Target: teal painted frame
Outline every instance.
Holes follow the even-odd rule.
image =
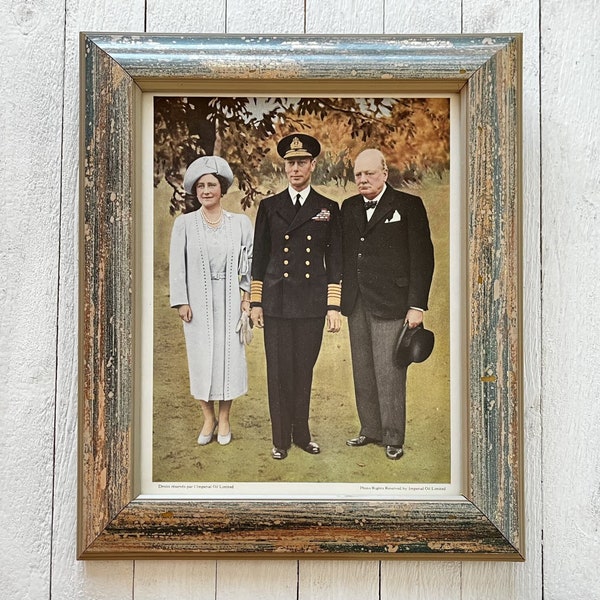
[[[81,33],[80,354],[78,553],[80,559],[184,557],[259,557],[410,558],[524,560],[522,367],[521,350],[521,101],[522,42],[520,34],[405,36],[214,36]],[[233,501],[146,499],[138,495],[135,476],[136,298],[135,204],[137,195],[140,103],[143,91],[294,94],[303,91],[342,93],[461,92],[466,116],[466,259],[467,341],[466,494],[459,500],[361,501]]]

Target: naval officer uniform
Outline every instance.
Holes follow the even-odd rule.
[[[287,189],[261,201],[256,218],[252,265],[251,306],[263,308],[269,406],[272,429],[273,459],[285,458],[292,443],[311,454],[319,454],[319,446],[310,439],[309,414],[313,370],[320,350],[327,311],[340,311],[342,254],[340,210],[337,203],[314,190],[310,185],[298,191],[291,184]],[[320,144],[315,138],[302,134],[291,134],[278,143],[278,152],[287,162],[305,158],[313,161],[320,151]]]

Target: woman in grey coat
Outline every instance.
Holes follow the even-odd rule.
[[[176,217],[172,231],[170,253],[170,305],[177,309],[183,324],[187,351],[191,395],[200,401],[205,421],[198,437],[198,445],[209,444],[216,432],[219,444],[228,444],[232,438],[229,417],[231,400],[247,392],[247,372],[244,345],[238,328],[243,313],[249,314],[250,278],[253,233],[251,221],[246,215],[230,213],[222,209],[221,199],[233,181],[233,174],[226,160],[216,156],[205,156],[196,160],[188,167],[184,179],[185,192],[198,198],[199,208]],[[214,404],[219,401],[218,417]]]

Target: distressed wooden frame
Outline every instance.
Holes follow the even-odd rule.
[[[438,558],[524,560],[521,320],[521,38],[520,34],[440,36],[214,36],[82,33],[81,38],[81,130],[79,498],[78,557],[82,559],[184,557]],[[466,492],[461,499],[334,501],[169,500],[162,497],[141,498],[135,480],[136,388],[135,242],[140,103],[142,91],[241,93],[248,96],[249,85],[253,91],[289,95],[313,87],[320,95],[367,90],[369,95],[408,92],[461,92],[466,119],[465,194],[467,342]]]

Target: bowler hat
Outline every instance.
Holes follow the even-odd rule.
[[[194,194],[194,186],[200,177],[207,174],[220,175],[227,183],[227,188],[232,184],[234,176],[228,163],[222,158],[218,156],[203,156],[193,161],[187,168],[184,178],[184,189],[189,194]]]
[[[407,366],[414,362],[418,363],[427,359],[430,355],[434,346],[434,333],[424,328],[422,324],[410,329],[407,322],[405,323],[397,342],[395,352],[395,360],[399,366]]]
[[[319,154],[321,150],[321,146],[317,139],[309,135],[300,133],[293,133],[281,139],[277,146],[277,151],[280,156],[285,159],[304,158],[316,158]]]

